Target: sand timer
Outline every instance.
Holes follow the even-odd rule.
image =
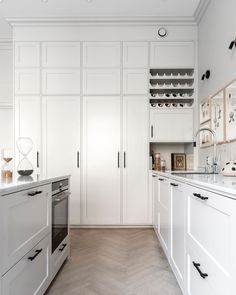
[[[22,176],[28,176],[32,174],[33,172],[33,167],[31,163],[27,157],[31,151],[33,147],[33,143],[31,139],[27,137],[19,137],[17,141],[17,147],[19,151],[22,155],[23,157],[20,161],[17,168],[17,172]]]
[[[3,159],[5,162],[5,163],[2,168],[2,177],[5,178],[11,178],[12,176],[12,168],[10,162],[12,161],[13,157],[13,151],[10,149],[4,149],[3,152]]]

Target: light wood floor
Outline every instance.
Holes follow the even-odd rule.
[[[182,294],[170,269],[169,265],[152,229],[76,229],[71,231],[71,242],[72,246],[71,253],[71,258],[66,262],[48,290],[47,295],[151,295],[180,295]]]

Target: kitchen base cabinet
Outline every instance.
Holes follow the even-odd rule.
[[[1,295],[42,295],[46,290],[49,284],[50,280],[49,260],[50,254],[50,234],[40,242],[40,243],[29,252],[11,269],[2,277],[1,286]]]
[[[153,202],[153,223],[154,229],[157,235],[158,235],[158,195],[159,191],[158,180],[158,176],[154,174],[151,174],[151,180],[149,182],[149,186],[151,191],[151,195]]]

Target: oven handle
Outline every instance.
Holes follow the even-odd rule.
[[[68,198],[70,194],[69,192],[67,193],[62,193],[57,195],[53,197],[52,202],[59,202],[63,201],[63,200]]]

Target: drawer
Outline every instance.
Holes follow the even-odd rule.
[[[232,287],[229,274],[224,272],[224,271],[218,264],[213,262],[211,258],[207,255],[199,248],[192,245],[188,245],[187,252],[187,295],[220,295],[224,294],[231,295],[235,294],[235,289],[232,289]],[[203,279],[204,274],[208,275]],[[199,273],[202,272],[202,274]]]
[[[1,272],[3,275],[11,267],[15,264],[39,242],[42,239],[50,232],[50,222],[51,200],[51,185],[45,185],[5,196],[0,198],[0,231],[3,235],[1,243],[1,247],[2,259],[1,263],[2,267]]]
[[[70,245],[69,236],[67,236],[58,247],[52,254],[51,256],[51,260],[52,278],[57,274],[62,265],[69,255],[70,251]]]
[[[50,235],[49,235],[44,239],[35,247],[28,253],[11,269],[2,277],[1,294],[8,295],[42,295],[46,290],[50,282],[49,272],[50,242]]]

